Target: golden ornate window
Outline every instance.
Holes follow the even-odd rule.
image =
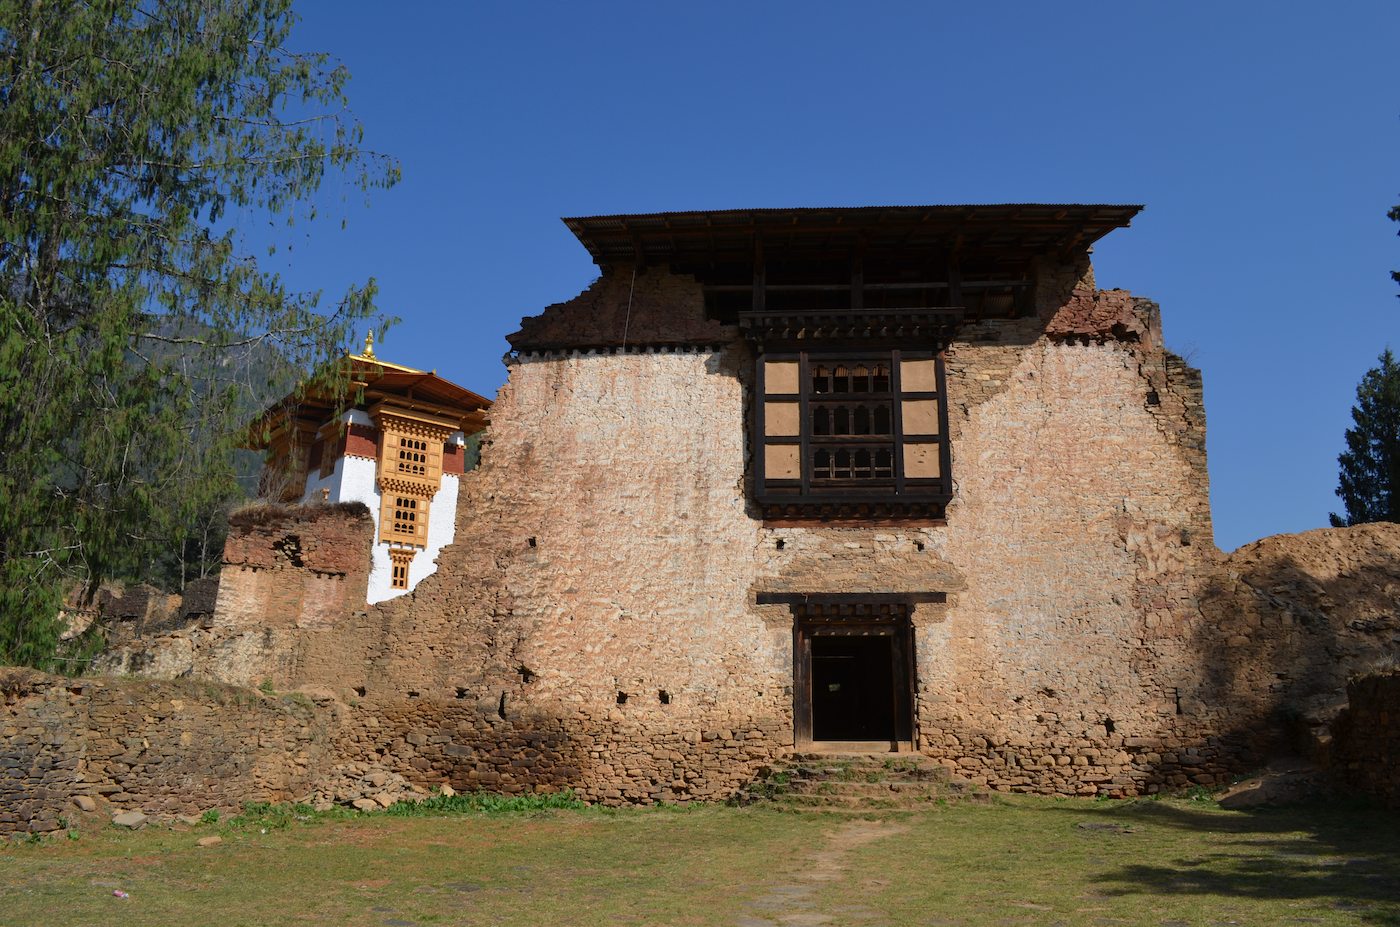
[[[382,497],[380,539],[426,547],[431,502],[441,485],[444,442],[457,427],[458,420],[443,418],[431,413],[399,407],[384,401],[370,410],[379,430],[378,481]]]
[[[425,533],[428,500],[394,495],[392,506],[392,516],[389,533],[395,536],[417,539],[421,533]],[[424,503],[420,511],[420,502]],[[424,518],[419,519],[420,513]]]
[[[412,487],[415,492],[435,493],[440,484],[443,445],[446,435],[430,436],[419,434],[408,434],[392,429],[382,428],[382,444],[380,468],[381,483],[388,481]]]

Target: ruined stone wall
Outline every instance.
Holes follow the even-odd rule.
[[[456,543],[443,551],[438,572],[408,597],[374,608],[364,628],[364,703],[382,716],[421,699],[410,715],[430,743],[415,744],[396,734],[425,763],[439,763],[431,753],[454,746],[451,778],[519,785],[576,784],[586,797],[610,801],[722,796],[742,782],[754,766],[790,742],[790,626],[772,625],[751,606],[757,524],[746,513],[745,384],[742,355],[728,347],[718,351],[645,348],[625,354],[588,353],[521,358],[493,408],[493,426],[481,467],[463,477]],[[537,731],[553,745],[531,764],[515,765],[510,741]],[[349,751],[383,747],[386,735],[370,727]],[[436,747],[445,726],[454,739]],[[562,779],[547,770],[574,770]]]
[[[258,506],[231,515],[213,624],[217,627],[247,629],[329,626],[365,602],[370,567],[369,552],[373,537],[373,520],[363,503],[293,506]]]
[[[232,514],[213,614],[187,616],[198,619],[173,622],[137,639],[116,641],[93,666],[94,673],[166,679],[190,677],[254,687],[267,680],[286,688],[296,677],[297,652],[308,639],[298,631],[331,628],[365,612],[374,526],[368,510],[362,503],[294,505],[260,505]]]
[[[1400,674],[1393,671],[1360,676],[1350,682],[1347,688],[1349,704],[1333,726],[1333,738],[1328,764],[1334,780],[1346,790],[1380,799],[1392,807],[1400,807]]]
[[[539,316],[523,318],[521,330],[506,337],[514,349],[527,351],[613,348],[628,344],[644,346],[693,346],[723,342],[732,337],[732,331],[705,317],[703,292],[693,277],[669,274],[666,268],[643,268],[634,277],[630,267],[600,277],[574,299],[549,306]]]
[[[1400,525],[1379,523],[1269,537],[1244,546],[1224,558],[1198,584],[1199,615],[1187,654],[1194,668],[1194,685],[1179,692],[1185,712],[1273,730],[1275,738],[1301,737],[1304,752],[1324,752],[1328,727],[1347,703],[1347,679],[1395,661],[1400,649]]]
[[[1123,291],[1097,291],[1086,256],[1071,265],[1039,267],[1035,317],[967,324],[946,353],[955,496],[943,526],[765,528],[751,507],[748,429],[753,356],[736,332],[704,319],[698,285],[655,268],[638,276],[644,332],[623,351],[616,334],[629,273],[614,274],[525,327],[524,345],[496,402],[480,466],[461,479],[456,538],[412,594],[363,610],[345,609],[326,626],[300,621],[291,599],[259,629],[190,633],[188,671],[200,677],[272,682],[340,700],[346,713],[332,735],[337,759],[383,764],[419,783],[518,791],[574,787],[585,798],[614,804],[724,797],[793,742],[792,616],[787,607],[756,604],[762,592],[945,592],[947,601],[916,608],[916,745],[969,780],[996,789],[1061,794],[1139,794],[1192,783],[1221,784],[1286,739],[1289,707],[1339,690],[1328,661],[1356,661],[1394,644],[1350,627],[1386,593],[1400,538],[1353,528],[1325,535],[1336,549],[1280,594],[1281,561],[1261,550],[1220,558],[1211,532],[1201,375],[1162,348],[1157,306]],[[1371,590],[1321,611],[1326,589]],[[602,346],[564,351],[539,346],[567,340]],[[1352,642],[1331,651],[1317,643],[1326,636]],[[1301,615],[1328,614],[1304,632]]]
[[[240,809],[245,801],[285,801],[305,793],[319,770],[325,768],[337,708],[331,705],[318,709],[303,697],[275,696],[209,683],[103,679],[71,680],[19,669],[0,669],[0,834],[58,830],[60,818],[77,813],[71,801],[80,795],[92,799],[100,812],[138,810],[152,815],[197,814],[212,808]]]

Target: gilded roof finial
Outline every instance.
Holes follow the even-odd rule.
[[[373,339],[373,330],[369,329],[366,335],[364,347],[363,356],[370,358],[374,358]]]

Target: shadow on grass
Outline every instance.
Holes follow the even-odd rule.
[[[1160,864],[1134,863],[1099,873],[1094,878],[1102,893],[1123,896],[1139,894],[1215,896],[1265,900],[1313,901],[1361,918],[1366,923],[1400,925],[1400,816],[1377,805],[1352,800],[1226,813],[1212,806],[1198,810],[1177,804],[1147,801],[1055,808],[1053,812],[1077,819],[1069,827],[1085,821],[1213,834],[1207,851]],[[1132,840],[1134,835],[1104,830],[1084,831],[1087,839]]]

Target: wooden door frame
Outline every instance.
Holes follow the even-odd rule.
[[[810,620],[805,617],[808,605],[852,613],[841,624],[885,624],[893,627],[892,655],[895,684],[897,742],[916,741],[916,717],[914,711],[914,694],[917,690],[916,642],[911,616],[914,605],[928,603],[945,604],[947,594],[938,590],[899,593],[757,593],[756,604],[784,604],[789,606],[793,617],[793,690],[794,746],[812,743],[811,658],[811,634],[806,633]],[[883,611],[887,615],[891,610],[883,606],[904,606],[900,615],[894,619],[878,617]]]
[[[895,618],[878,621],[850,621],[826,622],[800,617],[794,619],[794,744],[814,743],[813,731],[811,643],[813,638],[819,636],[879,636],[891,638],[893,716],[895,728],[891,743],[913,743],[914,646],[911,621],[907,612]]]

